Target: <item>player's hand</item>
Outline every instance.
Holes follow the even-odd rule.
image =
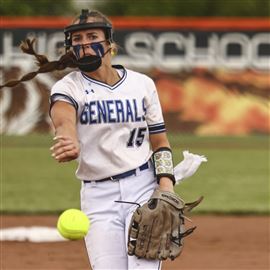
[[[80,151],[79,145],[78,141],[74,139],[69,136],[65,136],[61,135],[60,136],[56,136],[54,139],[55,143],[50,149],[52,153],[52,157],[59,162],[67,162],[75,159],[78,158]]]

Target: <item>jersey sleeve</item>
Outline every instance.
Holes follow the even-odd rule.
[[[75,96],[72,90],[72,85],[71,85],[63,80],[59,80],[61,81],[56,82],[52,88],[51,90],[50,101],[50,110],[55,102],[58,101],[63,101],[73,105],[77,112],[78,108],[78,104],[76,100]]]
[[[161,133],[166,131],[165,125],[163,117],[162,111],[158,94],[156,87],[153,81],[153,80],[148,77],[146,77],[146,84],[148,92],[147,98],[145,98],[145,104],[144,104],[146,112],[146,120],[150,134],[156,134]]]

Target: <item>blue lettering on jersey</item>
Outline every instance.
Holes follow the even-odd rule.
[[[80,123],[83,124],[88,124],[88,114],[89,108],[88,110],[88,105],[89,104],[85,103],[84,108],[80,116]]]
[[[142,120],[145,121],[145,117],[147,109],[146,106],[144,97],[142,100],[142,106],[143,112],[144,112],[142,116]]]
[[[135,122],[140,122],[141,121],[141,117],[139,116],[138,115],[138,111],[137,106],[136,99],[133,99],[133,104],[135,116]]]
[[[89,124],[92,124],[97,123],[96,116],[96,103],[95,101],[91,101],[90,103],[89,101]]]
[[[131,106],[129,100],[126,100],[126,121],[124,122],[134,122],[133,115],[132,107]]]
[[[140,122],[145,121],[145,116],[146,110],[144,100],[139,104],[135,98],[131,100],[127,99],[125,100],[103,100],[91,101],[85,104],[84,108],[80,116],[80,123],[84,125],[89,124],[111,123],[130,122]]]
[[[115,100],[116,116],[117,114],[116,122],[118,123],[120,122],[124,122],[124,106],[121,100]]]
[[[116,121],[115,116],[114,118],[115,110],[115,105],[113,100],[107,100],[107,104],[108,118],[108,122],[111,123],[115,123]]]
[[[97,105],[97,111],[98,119],[98,123],[106,123],[107,117],[106,103],[103,99],[103,101],[96,101]]]

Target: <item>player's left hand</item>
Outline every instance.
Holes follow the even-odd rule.
[[[200,203],[202,199],[202,197],[196,201],[191,203],[185,203],[177,194],[157,189],[155,191],[147,203],[137,208],[132,217],[128,234],[128,255],[135,255],[139,258],[165,260],[169,258],[172,260],[179,256],[183,247],[184,238],[193,232],[196,227],[185,229],[184,222],[185,218],[184,214],[189,211]]]
[[[65,136],[61,135],[60,136],[56,136],[53,140],[57,142],[49,149],[52,151],[52,157],[59,162],[67,162],[75,159],[78,158],[80,151],[79,144],[77,140],[69,136]]]

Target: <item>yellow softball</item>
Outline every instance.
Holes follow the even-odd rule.
[[[69,209],[65,211],[59,216],[57,224],[57,228],[60,234],[65,238],[71,240],[76,240],[83,239],[86,235],[88,231],[90,226],[90,222],[87,216],[81,211],[77,209]]]

